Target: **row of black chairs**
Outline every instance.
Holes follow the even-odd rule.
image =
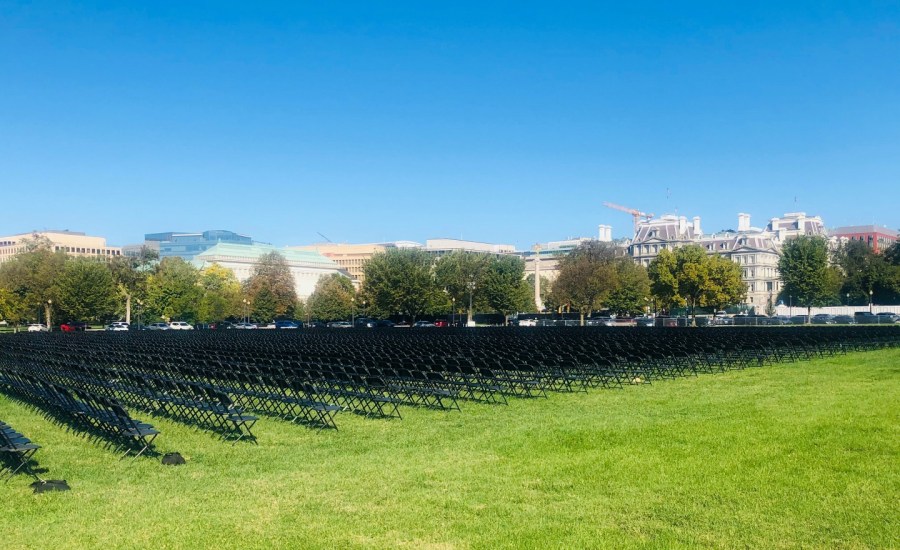
[[[98,394],[82,388],[52,382],[35,373],[28,373],[23,369],[5,368],[0,371],[0,382],[12,393],[58,423],[62,423],[105,442],[107,447],[113,447],[115,452],[124,451],[123,457],[132,454],[137,458],[152,448],[153,443],[159,432],[152,425],[133,419],[117,399]]]
[[[0,454],[8,458],[8,465],[5,463],[0,471],[7,482],[17,473],[21,470],[25,471],[37,481],[41,481],[39,477],[30,469],[29,464],[32,456],[40,447],[25,436],[4,422],[0,420]]]

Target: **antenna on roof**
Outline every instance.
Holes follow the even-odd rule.
[[[327,242],[331,243],[334,241],[332,241],[326,236],[319,232],[316,233],[327,241]]]

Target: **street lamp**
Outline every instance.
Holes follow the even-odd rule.
[[[850,294],[848,291],[846,294],[846,306],[849,306],[849,302]]]
[[[473,314],[473,293],[475,286],[475,281],[471,280],[468,285],[469,291],[469,304],[468,315],[467,326],[472,326],[474,323],[472,316]]]
[[[869,292],[870,301],[869,306],[869,310],[871,314],[873,311],[873,290],[870,289]]]
[[[250,302],[246,299],[243,299],[242,302],[244,305],[244,323],[249,322],[249,306]]]
[[[351,297],[351,325],[355,327],[355,297]]]
[[[140,299],[136,302],[138,306],[137,310],[138,330],[140,330],[142,326],[142,311],[143,303]]]
[[[451,326],[455,326],[455,296],[451,298]]]
[[[47,324],[48,332],[52,331],[52,299],[48,299],[47,303],[48,305],[46,318]]]

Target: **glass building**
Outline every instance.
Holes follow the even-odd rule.
[[[180,257],[188,261],[194,260],[196,256],[220,243],[243,245],[253,245],[251,237],[226,230],[210,230],[200,233],[169,232],[145,234],[145,241],[159,246],[159,258],[174,257]]]

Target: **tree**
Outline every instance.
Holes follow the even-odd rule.
[[[567,303],[578,309],[583,327],[586,315],[599,308],[618,284],[618,275],[615,264],[617,255],[623,254],[610,244],[596,241],[588,241],[580,245],[559,261],[559,273],[553,287],[554,298],[562,303]]]
[[[616,287],[611,291],[604,306],[618,316],[632,316],[642,314],[649,304],[650,282],[646,269],[642,266],[637,264],[629,257],[620,257],[615,260],[615,266],[617,277]]]
[[[692,317],[696,318],[696,306],[700,305],[700,299],[709,287],[709,261],[705,252],[699,245],[682,246],[675,251],[676,273],[679,294],[690,309]]]
[[[54,293],[57,297],[56,303],[59,310],[70,318],[87,321],[101,321],[115,312],[117,291],[113,277],[107,265],[96,260],[85,258],[73,258],[68,261],[55,284]]]
[[[144,296],[147,279],[152,271],[152,264],[158,260],[158,253],[144,245],[136,256],[118,256],[111,258],[108,265],[119,293],[125,300],[125,307],[124,314],[126,322],[131,323],[132,300]]]
[[[196,316],[198,303],[201,297],[201,290],[198,285],[199,274],[197,269],[179,257],[166,257],[158,264],[155,271],[148,277],[146,285],[146,307],[149,312],[165,319],[177,318],[184,320],[193,320]]]
[[[446,304],[446,296],[436,281],[432,271],[433,258],[427,251],[416,249],[389,249],[385,252],[376,254],[364,265],[365,280],[362,296],[369,303],[372,310],[387,316],[397,311],[412,321],[426,312]]]
[[[467,307],[468,321],[471,325],[474,310],[485,305],[482,292],[485,277],[491,262],[491,255],[466,251],[454,251],[441,257],[434,266],[434,274],[438,286],[446,289],[447,299],[461,308],[469,304],[472,296],[471,307]]]
[[[511,313],[534,308],[533,291],[524,278],[525,263],[521,258],[513,256],[491,257],[483,281],[483,293],[488,306],[504,316],[504,324],[508,323],[508,318]]]
[[[677,261],[674,253],[667,249],[662,249],[650,264],[648,270],[648,275],[651,282],[650,287],[651,293],[658,302],[662,309],[667,310],[672,307],[682,306],[686,303],[679,292],[677,272]]]
[[[349,319],[352,313],[353,303],[355,296],[355,290],[350,279],[342,275],[336,273],[321,277],[318,281],[314,291],[308,301],[309,314],[313,317],[325,321]]]
[[[201,322],[206,323],[223,320],[230,317],[236,317],[240,314],[241,304],[241,286],[232,271],[214,263],[200,271],[198,282],[201,294],[197,309],[196,319]]]
[[[541,274],[540,281],[540,299],[545,308],[552,309],[550,306],[552,301],[551,297],[552,291],[552,286],[549,279]],[[529,292],[533,299],[535,292],[535,275],[532,273],[526,276],[526,280],[529,286]]]
[[[835,262],[843,274],[840,294],[847,296],[849,304],[862,305],[868,304],[870,300],[882,304],[892,304],[897,300],[897,294],[894,288],[894,270],[887,256],[875,253],[864,241],[849,241],[841,246],[835,253]]]
[[[10,290],[0,286],[0,320],[5,320],[17,327],[21,321],[24,313],[24,307],[19,297]]]
[[[715,254],[706,258],[707,281],[701,296],[701,305],[714,307],[714,311],[723,310],[727,307],[742,303],[747,295],[747,286],[742,277],[740,265],[719,255]]]
[[[778,265],[783,284],[781,293],[782,297],[790,296],[793,303],[807,308],[808,318],[812,307],[826,304],[833,298],[834,290],[831,282],[833,279],[829,272],[827,243],[824,238],[816,236],[800,236],[790,240],[783,246]]]
[[[24,318],[35,318],[43,309],[45,321],[52,322],[51,316],[52,302],[58,302],[55,284],[62,273],[68,258],[64,252],[52,252],[48,245],[28,241],[29,251],[17,255],[0,266],[0,285],[12,292]]]
[[[244,289],[246,295],[253,305],[255,315],[258,319],[269,320],[277,316],[282,316],[293,312],[298,299],[295,289],[295,282],[285,259],[282,255],[274,251],[260,256],[254,267],[252,276],[245,282]],[[257,307],[257,301],[262,305],[271,303],[272,307]]]

